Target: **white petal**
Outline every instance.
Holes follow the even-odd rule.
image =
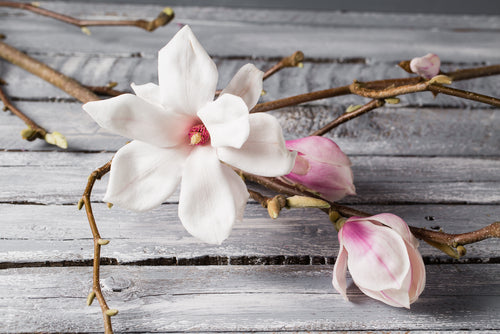
[[[220,163],[215,153],[215,149],[210,146],[197,146],[193,150],[186,162],[182,178],[179,205],[179,217],[187,231],[197,238],[208,243],[219,244],[229,236],[233,225],[237,221],[242,221],[243,213],[249,194],[243,181],[231,168]]]
[[[261,71],[252,64],[246,64],[237,72],[228,85],[221,93],[221,95],[226,94],[232,94],[241,97],[248,107],[249,111],[257,104],[262,92],[264,72]]]
[[[374,220],[387,226],[391,228],[399,234],[406,242],[410,243],[413,247],[418,248],[419,244],[418,240],[414,237],[405,221],[404,221],[399,217],[393,214],[389,213],[384,213],[376,215],[370,217],[369,216],[370,220]]]
[[[411,273],[412,277],[410,289],[409,291],[410,303],[412,303],[417,300],[420,295],[423,291],[425,286],[426,281],[426,277],[425,266],[421,255],[416,248],[414,248],[409,245],[407,245],[411,268]]]
[[[218,75],[215,63],[214,63],[198,41],[188,26],[184,26],[172,39],[168,44],[159,51],[158,67],[159,83],[161,94],[161,100],[163,105],[174,110],[175,112],[193,115],[208,102],[213,100],[215,93]]]
[[[161,105],[161,95],[159,86],[153,83],[149,83],[141,85],[136,85],[134,82],[130,85],[134,92],[138,97],[142,98],[147,101],[154,104]]]
[[[342,295],[345,300],[349,300],[346,293],[347,285],[346,281],[347,263],[347,259],[348,255],[341,242],[340,246],[340,250],[334,266],[332,283],[335,289]]]
[[[247,139],[250,131],[249,118],[249,112],[247,107],[241,98],[237,96],[229,94],[225,94],[216,100],[205,105],[197,114],[209,132],[211,140],[212,147],[229,147],[240,148]]]
[[[173,193],[179,183],[182,172],[182,167],[191,147],[183,146],[176,148],[161,148],[139,141],[133,141],[123,147],[117,152],[112,161],[109,181],[107,191],[103,201],[109,202],[128,209],[139,211],[143,211],[151,209],[159,205]]]
[[[187,140],[189,130],[192,125],[193,119],[185,115],[176,114],[165,109],[155,104],[150,103],[143,99],[131,94],[124,94],[116,97],[100,101],[89,102],[83,105],[83,109],[103,128],[112,132],[128,138],[139,140],[145,142],[161,147],[170,147],[175,146]]]
[[[360,290],[365,294],[370,297],[383,302],[391,306],[396,307],[404,307],[409,308],[410,302],[409,304],[408,292],[400,290],[390,290],[392,289],[381,291],[375,291],[363,288],[360,287]]]
[[[348,253],[348,267],[354,282],[360,287],[376,291],[391,289],[400,289],[406,276],[410,270],[410,263],[405,243],[401,237],[394,231],[387,227],[376,225],[368,221],[348,220],[344,225],[339,233],[344,245]]]
[[[266,114],[260,113],[258,114],[250,114],[249,118],[250,124],[250,133],[248,139],[240,149],[229,148],[225,147],[216,149],[219,159],[235,167],[250,173],[263,176],[274,177],[288,174],[293,168],[297,152],[290,152],[286,147],[281,128],[277,120],[273,116]]]

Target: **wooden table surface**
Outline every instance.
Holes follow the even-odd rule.
[[[276,220],[270,220],[262,206],[250,200],[246,208],[244,222],[236,225],[230,237],[220,246],[206,245],[189,236],[177,218],[178,194],[154,211],[138,214],[114,207],[110,211],[102,201],[108,177],[97,183],[93,196],[95,214],[102,236],[112,242],[103,248],[102,285],[111,307],[121,311],[112,321],[117,332],[243,332],[348,331],[372,333],[497,333],[500,329],[500,240],[488,240],[468,246],[466,256],[456,261],[422,242],[421,252],[427,265],[427,287],[411,310],[394,308],[364,296],[353,284],[349,287],[350,302],[344,301],[331,285],[331,272],[339,246],[334,228],[322,212],[311,210],[287,210]],[[266,81],[264,101],[347,84],[355,80],[372,80],[408,76],[395,65],[402,60],[432,52],[440,55],[445,70],[500,63],[500,17],[327,12],[186,7],[175,7],[175,22],[152,33],[129,27],[94,27],[88,37],[78,28],[21,10],[0,8],[0,31],[10,44],[87,85],[105,85],[109,80],[118,82],[118,89],[130,90],[129,83],[157,82],[157,52],[177,32],[179,23],[190,25],[219,68],[219,87],[224,87],[239,67],[250,61],[263,70],[298,49],[306,54],[305,67],[285,69]],[[97,303],[89,308],[84,301],[91,288],[93,244],[85,213],[75,208],[90,172],[107,161],[128,139],[109,134],[98,127],[82,109],[80,103],[51,85],[6,62],[0,60],[0,75],[8,84],[3,87],[17,106],[50,131],[59,131],[67,137],[69,148],[64,151],[41,141],[29,142],[22,140],[18,132],[26,126],[9,112],[0,114],[0,333],[39,332],[102,332],[102,317]],[[342,203],[373,213],[391,212],[401,216],[411,225],[458,233],[476,229],[498,220],[500,213],[500,111],[483,104],[427,93],[401,97],[401,104],[382,108],[341,126],[329,135],[351,157],[358,195],[345,198]],[[347,96],[271,112],[281,121],[287,140],[304,136],[343,112],[351,104],[364,104],[365,98]],[[73,2],[43,2],[41,6],[82,18],[154,18],[163,7],[155,6]],[[454,86],[500,97],[500,77],[493,77],[458,83]]]

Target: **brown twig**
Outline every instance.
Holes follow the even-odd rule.
[[[376,99],[371,101],[359,108],[351,112],[342,114],[337,118],[320,129],[310,134],[310,136],[321,136],[330,131],[339,125],[370,111],[380,107],[384,106],[385,104],[384,100]]]
[[[127,92],[116,90],[112,87],[110,85],[104,86],[93,86],[85,85],[84,87],[96,94],[98,95],[115,97],[126,93]]]
[[[109,172],[111,165],[111,160],[90,174],[87,185],[81,199],[78,204],[79,210],[84,204],[89,224],[92,232],[94,243],[93,275],[93,282],[92,291],[88,298],[87,303],[89,305],[91,304],[94,297],[97,297],[99,303],[101,308],[104,320],[105,333],[109,334],[113,333],[111,321],[111,316],[117,314],[117,311],[109,308],[102,293],[100,283],[100,253],[102,244],[103,246],[110,242],[101,238],[95,220],[92,209],[90,198],[95,181],[101,179],[105,174]]]
[[[269,69],[264,73],[263,80],[265,80],[282,69],[288,67],[300,67],[304,59],[304,54],[300,51],[296,51],[291,55],[287,57],[282,58],[281,60]]]
[[[38,138],[40,139],[44,139],[48,132],[43,128],[22,112],[13,105],[12,104],[0,85],[0,99],[4,105],[4,111],[9,110],[15,115],[21,119],[29,128],[26,132],[22,133],[24,138],[29,141],[32,141]]]
[[[83,103],[91,101],[99,100],[98,96],[84,87],[75,80],[53,69],[47,65],[29,56],[15,48],[1,41],[0,42],[0,57],[12,63],[41,78],[71,95]]]
[[[488,238],[500,238],[500,222],[496,222],[487,226],[475,231],[465,233],[455,234],[449,234],[439,231],[433,231],[422,228],[414,227],[410,226],[412,233],[418,238],[424,240],[428,240],[453,247],[457,247],[459,245],[464,245],[477,242],[484,240]]]
[[[455,88],[432,84],[433,85],[429,85],[428,90],[436,94],[440,93],[453,96],[489,104],[496,107],[500,107],[500,99],[468,91],[461,90]]]
[[[273,101],[266,102],[258,104],[250,111],[251,113],[264,112],[281,108],[296,105],[303,103],[322,99],[351,94],[349,86],[343,86],[334,88],[318,91],[307,93],[285,98]]]
[[[439,245],[443,245],[454,248],[464,245],[484,240],[490,238],[500,238],[500,222],[496,222],[478,230],[459,234],[450,234],[440,231],[433,231],[413,226],[409,226],[411,231],[416,237],[429,243],[434,246]],[[322,198],[313,192],[304,191],[300,191],[291,185],[286,184],[274,178],[263,177],[251,174],[238,170],[238,171],[246,180],[258,183],[275,192],[289,196],[299,195],[318,198]],[[361,217],[368,217],[374,215],[368,213],[335,203],[330,201],[325,201],[330,204],[332,210],[336,211],[344,217],[350,217],[354,216]],[[249,193],[254,199],[258,201],[263,205],[271,199],[254,191]],[[328,213],[330,210],[322,210]]]
[[[359,93],[364,90],[367,94],[362,96],[370,97],[376,99],[380,99],[388,97],[393,97],[397,95],[411,93],[428,90],[422,78],[418,77],[411,78],[403,78],[379,80],[361,83],[356,81],[354,85],[349,85],[313,92],[298,95],[263,103],[257,104],[251,111],[252,113],[268,111],[312,101],[339,96],[353,94],[357,94],[351,90],[357,84]],[[500,74],[500,65],[487,66],[453,71],[445,75],[454,81],[458,81]],[[369,91],[383,90],[383,94],[376,95]]]
[[[159,27],[166,25],[174,18],[174,12],[170,7],[166,7],[154,20],[149,21],[141,19],[137,20],[81,20],[62,14],[41,8],[35,5],[27,3],[21,3],[10,1],[0,1],[0,6],[5,7],[17,8],[30,11],[40,15],[46,16],[63,22],[77,26],[82,28],[92,26],[134,26],[149,31],[153,31]]]
[[[288,67],[297,67],[301,66],[304,56],[302,52],[300,51],[296,51],[291,55],[283,58],[264,73],[263,78],[263,80],[265,80],[282,69]],[[216,91],[215,96],[219,96],[222,91],[221,89],[220,89]]]

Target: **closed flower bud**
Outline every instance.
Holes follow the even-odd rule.
[[[336,201],[346,196],[355,194],[355,188],[353,184],[353,177],[350,160],[332,140],[318,136],[312,136],[286,142],[287,149],[298,152],[294,167],[290,173],[284,177],[296,183],[299,183],[310,189],[319,193],[324,198],[331,201]]]
[[[410,67],[411,71],[427,79],[430,79],[435,76],[439,74],[440,70],[440,58],[436,55],[430,53],[422,57],[413,58],[410,63]]]
[[[348,268],[354,282],[363,293],[373,298],[392,306],[409,308],[411,303],[417,300],[424,288],[426,275],[423,260],[417,248],[419,243],[411,233],[406,223],[400,218],[392,214],[386,213],[364,218],[352,217],[347,220],[339,232],[340,251],[334,267],[333,278],[333,287],[347,299],[346,288],[346,272]]]

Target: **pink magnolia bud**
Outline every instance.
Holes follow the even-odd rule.
[[[392,306],[409,308],[410,304],[417,300],[425,285],[425,268],[421,255],[417,249],[418,241],[411,233],[406,223],[400,218],[392,214],[385,213],[365,218],[353,217],[348,219],[340,230],[338,236],[340,244],[340,251],[334,267],[333,276],[333,286],[347,301],[346,288],[346,272],[348,268],[354,282],[363,293]]]
[[[430,79],[438,74],[440,70],[440,60],[438,56],[430,53],[422,57],[413,58],[410,63],[410,67],[411,71],[427,79]]]
[[[353,184],[353,175],[350,167],[351,163],[349,159],[333,141],[327,138],[316,136],[312,136],[294,140],[286,141],[286,146],[289,150],[298,151],[294,167],[290,173],[284,177],[302,185],[321,194],[326,199],[332,201],[338,200],[346,196],[355,194],[355,188]]]

